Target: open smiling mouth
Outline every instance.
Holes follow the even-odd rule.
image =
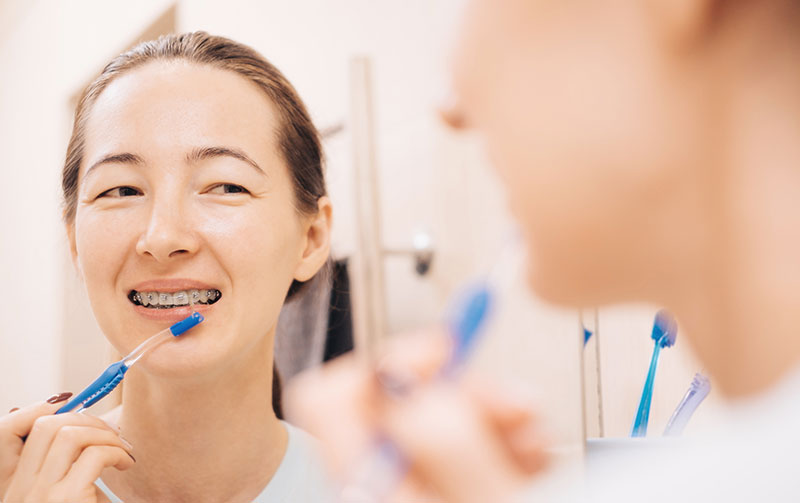
[[[151,309],[169,309],[188,305],[191,303],[199,305],[210,305],[219,301],[221,297],[221,291],[214,289],[193,289],[174,292],[159,292],[155,291],[143,292],[133,290],[128,294],[128,298],[133,304]]]

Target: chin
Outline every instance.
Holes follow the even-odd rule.
[[[530,261],[527,265],[526,277],[528,286],[537,297],[546,302],[564,307],[570,307],[579,308],[589,306],[594,306],[606,303],[607,299],[603,298],[602,291],[593,286],[587,275],[576,274],[578,267],[574,267],[561,263],[550,266]]]
[[[574,289],[566,285],[564,281],[560,281],[551,274],[542,274],[538,271],[529,268],[527,275],[528,286],[537,297],[549,303],[565,306],[573,307],[579,305],[578,298]]]
[[[141,367],[141,370],[151,375],[168,378],[182,378],[201,375],[212,371],[225,365],[225,350],[218,344],[211,344],[200,330],[200,326],[191,331],[170,340],[154,348],[137,363],[134,368]]]

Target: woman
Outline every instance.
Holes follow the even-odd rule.
[[[0,419],[0,495],[3,502],[201,501],[326,501],[328,496],[324,478],[314,458],[308,435],[280,420],[274,411],[273,343],[280,306],[325,266],[329,254],[331,205],[326,195],[319,137],[301,100],[284,76],[253,49],[224,38],[196,32],[149,41],[114,59],[86,89],[77,109],[63,174],[64,216],[73,260],[84,281],[97,322],[113,346],[124,355],[148,337],[188,314],[187,297],[199,299],[194,306],[207,320],[184,336],[159,346],[128,373],[123,386],[122,405],[102,420],[87,414],[52,415],[68,396],[64,393],[13,412]]]
[[[297,389],[296,408],[328,443],[343,469],[356,464],[366,440],[378,434],[392,441],[403,454],[415,479],[448,501],[798,501],[800,493],[793,461],[800,443],[795,427],[800,418],[800,339],[795,315],[800,309],[800,261],[796,253],[800,242],[800,3],[795,1],[637,0],[583,2],[507,0],[473,0],[455,55],[455,100],[445,114],[451,125],[480,130],[527,242],[529,285],[543,298],[566,305],[581,306],[636,300],[667,306],[677,316],[685,336],[732,406],[730,420],[702,444],[655,457],[643,455],[608,467],[584,495],[565,485],[538,499],[521,495],[536,467],[537,437],[530,413],[501,398],[503,388],[496,386],[490,398],[465,382],[435,382],[419,386],[402,400],[383,393],[373,371],[351,362],[338,362]],[[421,381],[434,374],[444,352],[434,344],[419,343],[413,350],[388,356],[398,380]],[[348,415],[315,421],[308,409],[324,406],[326,400]]]

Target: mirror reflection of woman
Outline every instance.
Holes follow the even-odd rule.
[[[800,2],[792,0],[636,0],[594,1],[470,0],[454,58],[452,106],[444,114],[453,126],[474,129],[481,135],[527,244],[527,283],[541,298],[570,307],[637,301],[665,306],[676,315],[682,335],[713,379],[716,393],[732,405],[712,432],[688,450],[641,452],[595,473],[588,491],[576,494],[577,477],[547,495],[522,495],[533,474],[541,470],[542,441],[530,411],[522,409],[507,386],[480,375],[481,391],[468,379],[419,385],[403,401],[383,392],[373,371],[354,359],[334,363],[297,390],[297,408],[307,413],[307,424],[324,439],[342,468],[361,459],[359,452],[375,434],[392,441],[405,457],[414,480],[449,502],[530,501],[660,501],[800,501],[797,468],[800,379],[800,258]],[[405,342],[390,355],[406,382],[426,382],[443,360],[441,348],[427,336],[428,345]],[[327,401],[337,407],[322,422],[312,413]],[[529,383],[532,388],[549,387],[561,378],[555,372],[550,382]],[[530,355],[530,366],[548,357],[546,353]]]
[[[120,354],[126,354],[146,338],[187,315],[189,306],[168,307],[180,291],[206,302],[194,306],[207,320],[184,336],[159,346],[127,374],[122,390],[122,404],[101,419],[85,414],[52,415],[65,401],[65,394],[19,409],[0,419],[0,501],[115,501],[326,501],[329,493],[309,435],[279,419],[280,399],[273,366],[273,345],[278,315],[287,296],[303,295],[303,285],[324,268],[329,256],[331,205],[326,194],[319,137],[299,96],[282,74],[254,50],[230,40],[198,32],[147,42],[114,59],[85,91],[77,109],[63,174],[64,216],[73,261],[85,285],[95,317],[108,340]],[[166,305],[144,305],[141,299],[165,294]]]

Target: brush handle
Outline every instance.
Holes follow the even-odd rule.
[[[642,437],[646,436],[647,429],[649,418],[649,414],[653,390],[653,384],[662,342],[666,335],[660,338],[655,344],[648,373],[631,433],[631,437]]]
[[[492,296],[486,284],[478,284],[467,290],[463,297],[461,302],[454,311],[455,313],[449,325],[449,331],[453,340],[453,348],[448,360],[441,373],[443,377],[449,376],[459,369],[470,353],[479,337],[480,331],[492,307]]]
[[[711,388],[710,382],[708,378],[697,372],[689,389],[669,420],[664,432],[664,436],[671,436],[680,435],[696,409],[702,402],[710,392]]]
[[[92,406],[106,396],[119,385],[128,369],[143,355],[151,348],[169,338],[180,335],[203,321],[204,317],[195,311],[189,316],[147,339],[123,359],[108,366],[102,374],[85,389],[57,411],[56,415],[71,411],[80,405],[82,410]]]
[[[366,457],[366,460],[353,475],[343,494],[349,501],[385,501],[391,492],[408,472],[408,465],[402,454],[388,438],[379,435]],[[455,313],[448,326],[453,342],[452,352],[439,374],[438,379],[451,379],[461,367],[475,345],[492,307],[492,295],[486,284],[479,284],[467,290],[456,304]],[[399,398],[408,392],[408,387],[403,383],[396,385],[382,382],[386,393]]]
[[[59,414],[71,411],[80,405],[84,408],[88,408],[111,392],[119,383],[128,369],[123,360],[109,365],[99,377],[80,393],[57,411],[56,414]]]

